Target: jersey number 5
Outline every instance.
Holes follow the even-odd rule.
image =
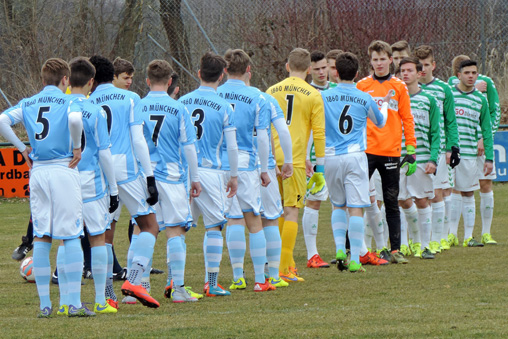
[[[353,128],[353,120],[351,116],[347,114],[351,106],[349,105],[345,105],[342,111],[338,122],[338,126],[339,130],[341,133],[346,135],[350,133]]]
[[[37,123],[41,123],[43,127],[41,132],[35,134],[35,139],[38,140],[42,140],[46,138],[49,132],[50,127],[49,124],[49,120],[43,116],[45,112],[46,113],[49,113],[51,107],[47,106],[43,106],[39,108],[37,119]]]

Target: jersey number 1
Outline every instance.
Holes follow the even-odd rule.
[[[291,124],[293,112],[294,99],[294,95],[292,94],[287,94],[286,96],[287,106],[286,123],[289,127]]]

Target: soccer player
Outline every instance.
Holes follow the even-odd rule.
[[[115,175],[118,185],[120,201],[126,206],[132,216],[136,221],[141,231],[136,241],[132,241],[130,246],[133,252],[133,259],[127,279],[122,286],[122,294],[138,299],[145,306],[154,308],[159,307],[159,303],[151,297],[141,283],[141,279],[144,272],[150,269],[150,264],[156,239],[159,229],[152,205],[158,202],[158,194],[147,145],[143,135],[142,121],[134,115],[134,106],[139,100],[139,96],[132,92],[113,86],[114,68],[111,62],[107,58],[100,56],[94,56],[89,60],[96,68],[93,91],[90,97],[91,102],[102,107],[106,113],[111,142],[111,151],[115,168]],[[108,276],[106,296],[116,302],[116,298],[112,286],[112,270],[113,258],[111,250],[114,236],[114,224],[112,223],[110,231],[106,232],[106,242],[108,249]],[[138,165],[138,160],[142,167],[145,175],[141,175]]]
[[[282,180],[282,192],[284,208],[284,218],[280,218],[279,223],[282,227],[281,235],[282,243],[280,269],[280,276],[283,280],[294,282],[304,279],[295,275],[296,270],[294,266],[293,254],[298,228],[298,212],[304,205],[304,198],[306,191],[306,181],[305,162],[307,145],[312,129],[316,156],[316,170],[310,180],[308,185],[311,189],[312,195],[319,192],[325,187],[324,176],[324,150],[325,146],[324,125],[324,112],[323,101],[319,92],[304,81],[311,67],[310,53],[306,50],[301,48],[296,48],[290,52],[286,65],[286,69],[289,73],[289,77],[269,88],[266,92],[274,97],[282,108],[290,133],[293,146],[293,161],[294,171],[292,177]],[[278,135],[274,131],[274,140],[276,156],[278,166],[282,166],[284,159]]]
[[[118,191],[110,149],[110,140],[107,128],[107,120],[105,111],[98,106],[93,105],[86,97],[93,85],[95,72],[94,66],[85,58],[79,57],[70,61],[71,74],[70,78],[71,94],[74,98],[74,102],[81,108],[83,124],[82,149],[82,158],[78,165],[81,182],[81,187],[83,203],[83,219],[88,232],[91,250],[91,267],[95,288],[95,300],[94,313],[117,313],[117,309],[106,302],[105,293],[108,255],[105,243],[105,232],[110,224],[110,216],[118,207]],[[59,287],[61,291],[66,285],[67,268],[64,264],[65,260],[65,247],[60,245],[57,255],[57,263],[59,274]],[[68,314],[67,304],[64,300],[58,313]]]
[[[393,61],[393,65],[396,72],[398,68],[399,70],[399,64],[402,59],[406,57],[409,57],[411,53],[411,50],[409,45],[407,41],[403,40],[401,40],[391,45]]]
[[[392,62],[392,49],[386,42],[376,40],[369,45],[368,52],[371,64],[375,73],[357,82],[357,88],[370,94],[379,104],[389,91],[395,92],[390,100],[386,125],[381,129],[375,126],[371,122],[367,122],[367,155],[369,162],[369,176],[377,169],[381,177],[383,194],[383,200],[385,204],[386,218],[388,224],[391,253],[386,256],[392,263],[408,263],[400,252],[400,212],[398,206],[399,182],[399,167],[408,167],[405,175],[411,175],[416,169],[415,151],[416,141],[414,134],[414,124],[410,108],[410,101],[407,88],[403,82],[390,74],[390,66]],[[403,162],[399,165],[399,159],[401,152],[402,127],[404,127],[404,131],[407,154]]]
[[[348,268],[350,272],[363,272],[364,270],[360,261],[360,251],[363,241],[364,225],[362,208],[370,205],[368,176],[369,172],[367,157],[364,152],[367,147],[365,138],[367,117],[380,129],[384,126],[387,116],[388,102],[391,96],[390,91],[383,101],[381,112],[371,96],[357,89],[353,81],[358,73],[358,59],[354,54],[346,52],[339,55],[336,60],[336,65],[339,82],[337,88],[322,92],[325,107],[326,133],[325,173],[333,209],[331,220],[336,249],[336,258],[340,269]],[[351,247],[351,259],[348,265],[346,262],[347,257],[345,247],[346,237],[347,230]],[[349,220],[347,220],[346,207],[349,211]]]
[[[206,232],[204,246],[205,254],[207,282],[204,289],[207,296],[227,296],[231,293],[222,289],[218,284],[218,277],[223,248],[222,228],[226,221],[224,214],[225,197],[223,180],[224,174],[221,168],[221,159],[222,143],[225,137],[230,168],[230,178],[226,186],[227,198],[235,196],[238,186],[238,150],[236,138],[236,130],[233,118],[233,111],[231,105],[216,93],[217,88],[223,77],[226,62],[221,56],[208,52],[201,59],[198,74],[202,85],[194,91],[182,97],[179,101],[185,105],[190,112],[195,129],[198,148],[198,171],[201,182],[202,190],[200,196],[192,200],[191,209],[194,221],[196,222],[198,214],[202,214]]]
[[[419,60],[423,67],[422,74],[419,81],[421,87],[436,99],[440,112],[441,148],[441,153],[438,160],[436,174],[433,181],[435,196],[432,202],[432,230],[431,241],[429,245],[432,252],[441,252],[441,249],[445,250],[450,248],[447,240],[448,218],[450,212],[451,190],[450,173],[448,165],[453,169],[460,161],[459,140],[455,115],[455,106],[452,92],[449,85],[432,75],[436,65],[432,46],[422,45],[415,49],[414,54]]]
[[[336,59],[339,54],[343,53],[343,51],[339,49],[334,49],[329,51],[326,55],[327,62],[328,66],[328,78],[329,82],[333,84],[337,84],[338,80],[337,78],[336,65],[335,66]]]
[[[454,194],[462,195],[462,200],[452,198],[452,212],[450,223],[450,234],[449,239],[454,246],[458,245],[457,231],[461,210],[464,220],[464,247],[480,247],[484,244],[473,239],[473,233],[475,221],[475,204],[474,191],[480,188],[479,181],[480,175],[488,176],[493,170],[493,143],[491,117],[487,100],[475,87],[478,76],[477,63],[471,60],[463,60],[460,65],[458,75],[459,83],[452,88],[455,102],[456,117],[460,139],[461,161],[455,169],[455,177]],[[482,170],[477,165],[477,156],[485,153],[485,160]],[[481,140],[477,130],[481,129]]]
[[[65,265],[67,269],[66,275],[69,289],[68,301],[69,305],[68,316],[95,316],[81,302],[81,277],[83,261],[83,253],[79,239],[83,234],[81,187],[77,166],[81,158],[82,113],[79,107],[72,103],[72,97],[63,94],[68,85],[70,73],[69,65],[61,59],[51,58],[46,61],[42,67],[41,73],[44,89],[33,97],[22,100],[16,108],[0,115],[0,134],[19,149],[31,170],[30,181],[31,194],[30,199],[34,231],[34,249],[33,254],[34,272],[40,300],[40,311],[37,317],[46,318],[51,317],[52,309],[49,284],[51,277],[49,254],[53,238],[63,240],[65,251]],[[32,150],[28,149],[17,137],[10,126],[21,122],[25,125]]]
[[[413,239],[415,243],[414,255],[426,259],[433,259],[434,255],[431,251],[430,246],[432,223],[432,210],[429,201],[434,198],[433,176],[436,172],[440,147],[440,112],[434,97],[420,88],[418,83],[423,67],[418,58],[414,57],[402,58],[399,64],[400,73],[409,91],[411,103],[411,112],[414,118],[415,132],[417,144],[417,167],[414,175],[406,176],[401,172],[399,199],[399,203],[405,211],[417,207],[417,213],[418,225],[415,221],[416,217],[407,218],[408,226],[412,228],[417,239]],[[405,155],[404,138],[402,144],[402,155]],[[440,218],[445,217],[443,212]]]
[[[114,77],[112,82],[115,87],[124,89],[128,91],[132,83],[135,70],[133,64],[129,61],[118,57],[113,61],[114,71]]]
[[[494,197],[492,189],[492,180],[496,179],[495,165],[492,172],[487,176],[483,175],[483,168],[485,160],[483,142],[481,136],[479,136],[479,153],[477,158],[478,166],[480,173],[480,208],[482,223],[482,236],[481,240],[483,244],[494,245],[498,243],[491,237],[491,227],[493,215],[494,203]],[[490,77],[478,73],[478,78],[474,87],[484,94],[488,102],[491,120],[492,130],[493,137],[498,128],[501,115],[501,113],[498,93],[494,83]],[[459,55],[452,60],[452,67],[454,74],[449,80],[449,84],[453,86],[458,83],[457,74],[458,66],[464,60],[468,60],[469,56]],[[457,205],[459,203],[460,197],[457,195],[451,195]],[[455,242],[452,235],[449,242]]]
[[[167,93],[171,80],[172,68],[168,62],[163,60],[153,60],[147,67],[147,83],[151,91],[136,105],[134,113],[135,117],[143,121],[143,131],[150,153],[151,160],[154,165],[154,174],[159,194],[159,200],[157,216],[161,230],[165,230],[168,240],[168,245],[173,284],[171,295],[172,301],[176,303],[197,301],[197,299],[191,296],[185,288],[184,283],[184,277],[186,256],[184,239],[185,229],[190,211],[185,185],[182,180],[187,177],[182,174],[185,170],[180,159],[180,152],[182,148],[190,171],[191,185],[190,190],[192,199],[198,197],[201,191],[201,187],[197,170],[197,156],[194,144],[196,137],[188,112],[184,105],[171,98]]]

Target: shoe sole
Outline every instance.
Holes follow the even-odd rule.
[[[123,289],[121,290],[123,294],[123,295],[130,296],[135,298],[143,305],[150,308],[157,308],[161,305],[159,304],[145,299],[136,295],[133,291],[127,289]]]
[[[324,264],[320,265],[307,265],[308,268],[328,268],[331,266],[328,264]]]

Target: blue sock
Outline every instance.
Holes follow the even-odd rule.
[[[244,260],[246,249],[245,227],[242,225],[228,225],[226,231],[226,241],[228,249],[230,260],[233,270],[233,278],[236,282],[238,279],[243,277],[244,265]]]
[[[135,285],[140,285],[142,276],[144,272],[147,268],[152,257],[154,249],[156,238],[151,233],[147,232],[141,232],[139,235],[135,245],[133,249],[134,251],[133,259],[131,267],[128,278],[129,282]]]
[[[358,265],[360,263],[359,256],[360,250],[362,246],[364,234],[364,222],[363,217],[355,216],[351,216],[349,219],[349,239],[351,247],[351,261],[355,261]]]
[[[108,255],[107,251],[106,246],[97,246],[91,248],[91,260],[92,272],[95,288],[95,302],[101,304],[99,305],[104,305],[106,301],[105,296],[106,277],[107,273],[108,259]]]
[[[36,241],[38,242],[34,242],[33,254],[33,258],[34,272],[37,288],[40,300],[40,308],[41,310],[47,307],[51,308],[50,291],[51,270],[49,256],[51,245],[51,243]]]
[[[331,217],[332,225],[332,229],[335,242],[336,246],[336,251],[341,250],[346,254],[345,241],[346,243],[347,220],[347,216],[345,211],[341,209],[334,209],[332,213],[332,219]]]
[[[255,278],[255,282],[263,284],[265,283],[264,268],[267,259],[266,254],[266,241],[263,230],[256,233],[249,233],[249,247],[252,260],[254,268]]]
[[[204,282],[207,283],[208,281],[208,267],[206,251],[206,245],[208,236],[208,232],[205,231],[203,242],[203,252],[204,256],[205,272],[205,277]]]
[[[170,252],[170,263],[174,286],[180,286],[184,285],[185,261],[185,253],[182,239],[179,235],[175,237],[171,238],[168,241]]]
[[[278,226],[268,226],[263,229],[265,234],[266,244],[267,253],[266,253],[270,278],[277,280],[279,279],[279,270],[281,251],[281,240],[279,228]]]
[[[56,261],[58,273],[58,281],[60,296],[60,307],[64,305],[68,305],[68,287],[67,280],[65,272],[65,246],[59,246],[57,253],[57,259]]]
[[[107,259],[107,264],[106,285],[105,296],[117,302],[117,298],[113,287],[113,267],[114,259],[113,255],[112,244],[106,243]]]
[[[207,231],[206,244],[206,256],[209,287],[216,287],[218,282],[218,276],[220,264],[222,258],[223,244],[223,239],[222,235],[220,231]]]
[[[81,308],[81,280],[83,269],[83,252],[80,239],[74,239],[64,240],[65,252],[65,272],[68,283],[68,295],[69,305],[75,306],[77,308]]]
[[[134,247],[139,235],[137,234],[133,234],[131,240],[127,255],[127,268],[128,272],[129,272],[132,262],[134,251],[133,252]]]
[[[166,254],[167,264],[167,273],[168,271],[167,278],[167,285],[168,287],[171,283],[172,277],[171,265],[170,260],[170,239],[167,239],[166,250],[167,250]]]

